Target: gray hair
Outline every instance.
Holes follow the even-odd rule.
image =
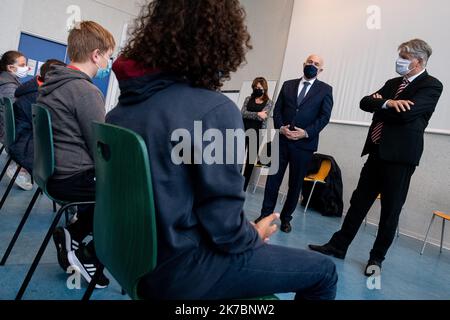
[[[405,52],[410,54],[415,58],[421,60],[424,67],[426,67],[428,60],[432,54],[432,48],[424,41],[420,39],[414,39],[400,45],[398,49],[401,52]]]

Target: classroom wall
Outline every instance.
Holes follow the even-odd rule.
[[[432,210],[449,211],[450,207],[450,136],[435,134],[425,134],[425,151],[420,165],[413,176],[408,197],[400,218],[400,229],[401,233],[420,239],[424,239],[432,214]],[[341,168],[344,185],[344,213],[348,210],[351,196],[358,182],[361,169],[367,158],[360,158],[363,145],[367,136],[368,128],[364,127],[338,124],[331,124],[322,132],[319,152],[321,153],[333,155]],[[433,243],[439,244],[442,225],[442,219],[436,219],[430,236]],[[369,214],[369,222],[378,224],[380,207],[379,201],[377,200]],[[448,228],[444,242],[446,247],[450,249],[450,232]]]
[[[285,50],[287,43],[294,0],[241,0],[241,3],[246,10],[247,14],[247,25],[252,38],[253,49],[247,55],[247,64],[240,68],[237,73],[233,74],[231,80],[225,83],[223,90],[240,90],[242,83],[247,80],[252,80],[259,76],[263,76],[268,80],[279,80],[284,58]]]

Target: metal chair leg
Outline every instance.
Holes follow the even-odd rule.
[[[95,204],[95,202],[80,202],[76,203],[71,203],[64,206],[60,208],[53,221],[35,258],[21,286],[16,296],[15,300],[21,300],[36,269],[40,261],[57,226],[64,212],[70,207],[78,205]]]
[[[22,230],[40,194],[40,190],[38,189],[35,193],[23,217],[11,241],[0,263],[0,266],[4,266]]]
[[[56,213],[57,211],[56,203],[57,202],[53,201],[53,212]]]
[[[8,168],[12,161],[12,158],[9,157],[5,166],[4,167],[4,168],[1,174],[0,175],[0,180],[1,182],[6,173]]]
[[[7,188],[7,189],[4,194],[0,202],[0,210],[2,209],[5,202],[19,174],[22,167],[20,166],[18,166],[16,171]]]
[[[314,181],[313,188],[312,188],[307,202],[304,212],[305,216],[306,215],[308,207],[309,207],[310,201],[311,201],[314,190],[317,183],[317,181]]]
[[[420,254],[423,255],[427,241],[429,234],[430,231],[433,223],[436,216],[433,214],[431,221],[426,234],[423,246]]]
[[[88,287],[82,299],[82,301],[89,301],[91,297],[97,283],[104,270],[104,266],[101,264],[99,264],[93,277],[90,282]]]
[[[44,253],[53,234],[60,220],[62,215],[66,209],[66,207],[62,207],[58,212],[55,217],[39,250],[26,276],[16,296],[15,300],[21,300],[35,271],[39,263],[41,258]]]
[[[3,145],[0,150],[0,156],[2,154],[5,148]]]
[[[441,238],[440,249],[440,253],[444,252],[443,251],[443,246],[445,231],[445,225],[446,221],[447,220],[443,219],[442,228]]]

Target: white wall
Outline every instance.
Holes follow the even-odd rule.
[[[16,50],[18,47],[23,12],[24,0],[1,0],[0,22],[1,20],[2,24],[0,28],[0,55],[7,51],[12,50]]]
[[[413,176],[407,200],[400,218],[400,229],[401,233],[420,239],[424,238],[433,210],[450,211],[450,139],[447,135],[425,134],[425,151],[420,165]],[[330,124],[324,131],[321,136],[319,152],[332,155],[340,166],[344,184],[344,212],[348,211],[350,198],[358,182],[361,169],[367,158],[360,158],[363,145],[367,136],[368,128],[364,127],[338,124]],[[431,234],[431,241],[437,245],[440,241],[441,224],[442,219],[437,219]],[[378,200],[369,213],[369,222],[378,224],[380,207]],[[448,227],[445,239],[445,246],[450,249],[450,233]]]
[[[247,64],[242,67],[237,73],[233,74],[231,80],[224,84],[223,90],[240,90],[243,81],[252,80],[259,76],[263,76],[268,80],[272,80],[279,81],[289,30],[293,4],[294,0],[241,0],[241,3],[246,10],[247,14],[247,26],[252,38],[253,49],[247,55]]]
[[[360,98],[381,88],[387,79],[399,76],[395,72],[395,61],[398,56],[397,48],[401,43],[414,38],[421,38],[428,42],[434,50],[428,66],[429,72],[444,83],[450,83],[450,75],[447,71],[450,46],[445,33],[450,29],[450,3],[446,0],[433,0],[425,3],[421,0],[347,0],[343,1],[329,0],[295,0],[287,49],[281,79],[285,80],[297,77],[303,60],[309,53],[316,52],[325,58],[325,72],[321,75],[322,79],[334,87],[335,97],[335,106],[332,117],[336,120],[367,122],[371,120],[370,114],[361,112],[358,107]],[[450,90],[444,90],[435,114],[430,123],[429,129],[450,132],[450,94]]]
[[[436,0],[425,3],[419,0],[398,1],[384,0],[348,0],[344,1],[326,0],[295,0],[288,41],[280,83],[288,79],[297,78],[302,68],[302,63],[308,54],[315,53],[322,55],[326,59],[325,71],[320,78],[334,86],[335,107],[332,118],[342,120],[354,120],[347,117],[354,117],[361,122],[370,122],[371,116],[359,110],[359,102],[362,97],[380,88],[387,79],[395,76],[394,62],[398,55],[396,50],[399,44],[414,37],[422,37],[430,42],[435,51],[430,61],[429,70],[444,83],[444,94],[430,125],[440,129],[450,128],[450,92],[448,88],[450,77],[447,66],[449,48],[445,36],[450,26],[450,4],[444,0]],[[450,211],[450,135],[426,134],[425,141],[425,152],[420,166],[414,174],[408,198],[400,223],[401,232],[423,240],[433,210]],[[345,213],[348,208],[351,195],[357,184],[364,159],[359,157],[368,131],[367,127],[330,124],[321,135],[320,152],[334,156],[343,171]],[[367,8],[375,3],[381,10],[381,30],[368,30],[367,25],[368,17]],[[375,203],[370,216],[370,221],[376,223],[379,216],[379,203]],[[435,243],[439,241],[441,226],[440,220],[433,229],[432,238]],[[448,227],[444,244],[450,249],[450,234]]]

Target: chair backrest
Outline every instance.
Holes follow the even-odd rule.
[[[331,170],[332,163],[331,162],[329,159],[324,159],[321,161],[321,165],[319,170],[318,173],[309,176],[308,178],[310,178],[314,180],[323,181],[327,178]]]
[[[15,119],[13,105],[12,100],[9,98],[3,98],[3,116],[4,134],[4,138],[3,143],[7,149],[13,145],[16,139],[15,124]]]
[[[95,153],[96,183],[96,202],[94,218],[94,240],[97,256],[100,261],[119,283],[132,299],[138,299],[137,288],[140,279],[156,267],[157,257],[157,245],[155,211],[149,161],[146,144],[140,136],[129,130],[108,124],[94,123],[93,125],[96,149]]]
[[[53,175],[55,167],[54,155],[53,136],[50,112],[43,106],[39,105],[33,105],[32,108],[33,125],[34,145],[34,151],[33,174],[34,179],[37,184],[47,194],[46,187],[48,179]]]

